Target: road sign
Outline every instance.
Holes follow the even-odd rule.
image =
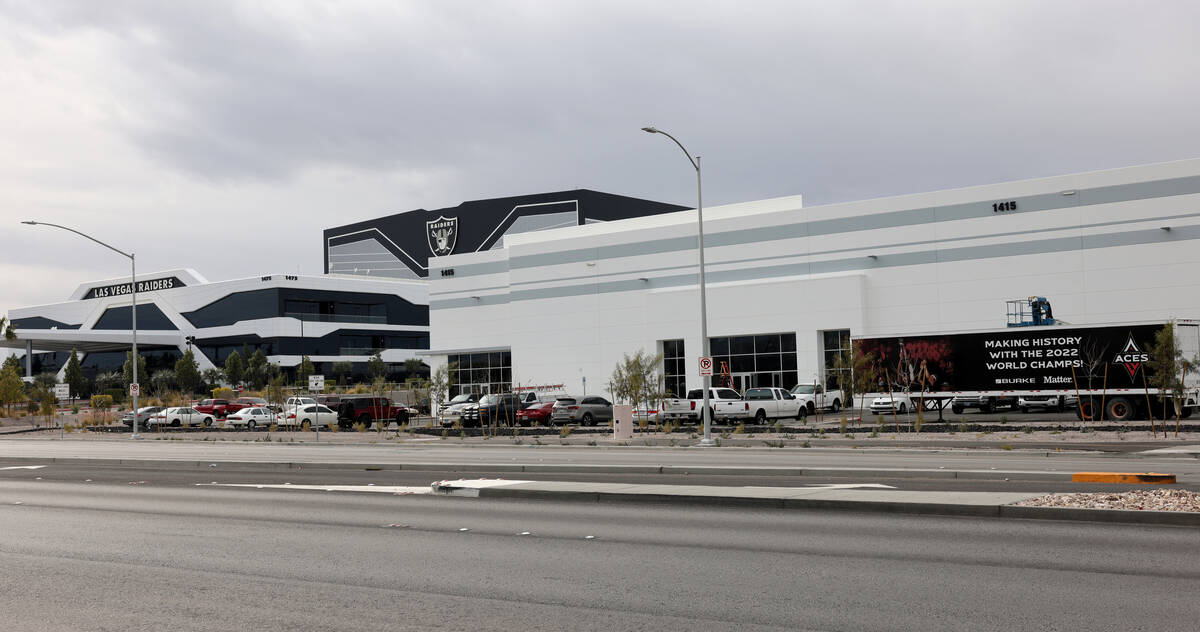
[[[64,400],[69,399],[70,395],[70,386],[67,384],[56,384],[54,390],[55,397],[59,400]]]
[[[699,357],[699,370],[700,376],[713,376],[713,361],[711,357]]]
[[[310,391],[323,391],[325,379],[324,375],[318,374],[308,375],[308,386]]]
[[[129,396],[134,397],[140,396],[140,388],[139,384],[135,382],[130,384],[129,389]]]

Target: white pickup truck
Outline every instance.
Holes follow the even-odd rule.
[[[701,413],[703,409],[703,389],[692,389],[687,392],[686,399],[671,398],[663,400],[661,411],[664,420],[685,420],[697,422],[701,420]],[[729,401],[740,401],[742,396],[734,390],[729,388],[710,388],[710,407],[714,407],[716,402]],[[713,418],[715,419],[715,407]]]
[[[807,409],[809,415],[815,414],[816,410],[827,410],[833,413],[839,412],[843,405],[848,405],[844,400],[841,391],[826,391],[823,385],[819,384],[800,384],[792,388],[790,392],[798,398]]]
[[[749,388],[740,401],[723,401],[715,404],[715,418],[721,420],[744,420],[753,419],[756,424],[762,425],[769,419],[794,418],[801,421],[807,416],[807,408],[802,404],[801,400],[784,389],[776,387]]]

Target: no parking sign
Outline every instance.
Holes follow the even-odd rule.
[[[711,357],[699,357],[699,372],[700,376],[713,376],[713,361]]]

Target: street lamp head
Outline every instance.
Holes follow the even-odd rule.
[[[32,225],[36,225],[39,223],[36,221],[29,220],[31,221],[24,221],[20,222],[23,224]]]
[[[651,126],[640,128],[644,131],[650,133],[659,133],[659,130],[652,126]]]

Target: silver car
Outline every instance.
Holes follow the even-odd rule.
[[[613,416],[613,410],[612,403],[599,396],[586,396],[582,397],[570,396],[559,396],[555,401],[550,418],[552,423],[579,423],[585,425],[591,425],[612,420]]]

